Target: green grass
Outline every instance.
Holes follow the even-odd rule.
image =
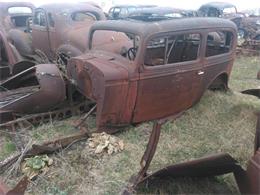
[[[245,89],[259,87],[260,83],[256,78],[256,74],[259,68],[260,60],[255,57],[239,57],[235,62],[229,84],[231,89],[228,93],[207,91],[204,95],[199,103],[187,111],[179,118],[174,121],[169,121],[163,126],[158,147],[150,167],[149,172],[155,171],[167,165],[175,163],[189,160],[220,152],[225,152],[230,154],[244,167],[246,167],[247,161],[252,154],[256,119],[254,112],[260,111],[260,101],[255,97],[242,94],[238,92]],[[111,156],[105,154],[97,155],[93,154],[88,147],[86,142],[81,142],[72,146],[71,148],[51,156],[54,160],[54,164],[49,170],[46,175],[41,176],[28,187],[27,194],[100,194],[118,194],[126,184],[128,180],[133,174],[137,173],[140,167],[139,163],[146,146],[152,127],[152,123],[148,122],[135,127],[129,127],[116,135],[125,142],[125,151]],[[187,178],[163,181],[156,180],[151,183],[141,186],[136,193],[179,194],[189,194],[193,193],[200,194],[237,194],[238,192],[233,176],[230,174],[211,178],[199,179],[191,179]],[[71,121],[75,120],[75,118],[43,125],[29,132],[35,142],[52,139],[58,136],[71,133],[76,131],[71,127]],[[12,184],[16,177],[14,176],[8,180]],[[92,125],[95,118],[90,118],[89,121]]]
[[[3,160],[11,154],[15,152],[16,152],[16,147],[14,143],[7,137],[4,137],[4,136],[0,138],[0,160]]]

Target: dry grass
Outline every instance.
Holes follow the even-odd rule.
[[[245,167],[248,159],[252,153],[256,118],[253,112],[260,110],[260,102],[257,98],[240,94],[239,91],[249,88],[255,88],[259,86],[259,81],[256,80],[256,73],[260,66],[260,60],[255,57],[238,58],[234,66],[230,82],[231,91],[227,93],[207,91],[199,103],[187,111],[179,118],[173,122],[169,122],[163,126],[159,144],[155,155],[150,167],[150,171],[154,171],[165,166],[165,165],[192,159],[219,152],[225,152],[229,153]],[[152,123],[145,123],[139,126],[127,128],[122,132],[116,135],[125,142],[125,151],[111,156],[104,154],[99,155],[93,154],[87,146],[87,142],[81,142],[64,151],[51,156],[55,162],[46,175],[42,175],[30,184],[27,194],[51,194],[55,195],[78,194],[115,194],[120,192],[120,191],[132,174],[136,173],[139,169],[139,162],[143,153],[151,131]],[[167,181],[157,181],[141,188],[137,193],[184,194],[196,193],[197,194],[209,194],[213,193],[222,194],[236,194],[238,191],[232,175],[225,175],[213,178],[207,178],[202,180],[182,179]],[[75,131],[70,125],[72,119],[60,122],[56,122],[41,126],[29,132],[29,136],[38,142],[48,139],[52,139],[57,136],[71,133]],[[14,184],[18,177],[14,176],[7,182]],[[94,118],[91,118],[89,122],[93,123]]]

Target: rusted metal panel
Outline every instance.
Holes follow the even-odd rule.
[[[255,96],[259,98],[260,98],[260,89],[247,89],[249,90],[245,90],[241,92],[241,93]]]
[[[0,52],[1,50],[0,57],[0,81],[8,78],[9,77],[29,68],[35,65],[35,62],[32,60],[25,60],[20,54],[14,46],[8,41],[6,33],[3,32],[1,28],[0,33]]]
[[[53,64],[42,64],[28,69],[16,75],[1,83],[1,91],[0,95],[1,99],[0,108],[0,112],[3,113],[9,112],[14,113],[22,113],[24,114],[37,113],[45,111],[49,111],[57,106],[65,100],[66,96],[65,82],[57,66]]]

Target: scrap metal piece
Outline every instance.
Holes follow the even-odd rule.
[[[217,154],[201,158],[191,161],[176,164],[168,166],[153,173],[148,175],[146,173],[147,167],[145,167],[145,171],[142,172],[142,168],[138,176],[140,177],[132,178],[134,182],[125,189],[122,194],[131,194],[137,189],[139,185],[143,183],[148,182],[155,178],[165,179],[171,177],[169,178],[188,177],[206,177],[220,175],[228,173],[233,173],[240,191],[243,194],[260,194],[260,136],[260,113],[256,115],[258,116],[257,121],[255,137],[255,142],[254,155],[249,161],[248,166],[246,171],[242,168],[234,158],[228,154],[224,153]],[[161,127],[159,125],[157,131],[158,132]],[[151,140],[152,135],[149,139]],[[158,142],[153,143],[157,144]]]
[[[9,189],[0,179],[0,195],[24,195],[25,192],[29,183],[29,181],[27,177],[23,177],[13,189]]]
[[[161,127],[165,122],[165,120],[159,120],[154,122],[152,131],[145,151],[140,162],[141,168],[137,175],[131,177],[129,182],[125,189],[124,188],[122,194],[132,194],[136,188],[139,183],[146,177],[148,168],[149,168],[151,162],[155,153],[160,136],[161,131]]]
[[[5,118],[9,119],[12,117],[18,118],[17,119],[0,124],[0,128],[16,129],[21,127],[19,126],[30,127],[34,125],[37,125],[42,122],[47,122],[51,120],[60,120],[76,115],[78,115],[89,110],[91,105],[88,101],[84,101],[75,105],[69,106],[65,108],[58,109],[54,111],[41,113],[36,114],[24,115],[22,114],[20,115],[7,112],[8,116]],[[0,113],[3,116],[2,114],[6,114],[4,113]]]
[[[81,130],[80,132],[66,137],[60,138],[50,141],[44,142],[43,144],[39,145],[36,144],[32,145],[31,149],[30,149],[24,153],[20,153],[11,158],[3,163],[0,162],[0,173],[7,169],[9,167],[15,162],[16,162],[21,155],[23,155],[23,159],[37,155],[46,154],[50,154],[56,151],[60,150],[73,144],[79,141],[87,139],[89,137],[89,133],[86,131]]]
[[[259,98],[260,98],[260,88],[258,89],[250,89],[242,91],[241,93],[255,96]]]
[[[20,113],[25,114],[36,113],[48,111],[57,107],[60,103],[64,101],[66,97],[66,93],[65,82],[57,66],[53,64],[42,64],[28,69],[10,78],[0,84],[0,114],[8,112],[15,113]]]
[[[260,81],[260,69],[257,74],[257,79],[259,79]]]

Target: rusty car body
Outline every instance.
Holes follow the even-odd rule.
[[[24,52],[26,46],[32,50],[26,53],[30,54],[36,50],[45,54],[50,61],[60,64],[67,64],[67,60],[71,57],[83,54],[88,48],[88,35],[90,27],[95,21],[102,20],[107,20],[102,10],[94,6],[90,3],[66,3],[58,4],[53,3],[44,5],[35,9],[32,21],[31,29],[31,33],[23,33],[16,31],[13,36],[17,41],[13,40],[13,41],[20,52]],[[103,34],[97,39],[96,44],[109,44],[118,38],[127,42],[129,38],[125,35],[116,33],[112,34]],[[24,36],[31,37],[32,45],[27,41],[22,41]],[[18,45],[24,45],[23,47],[18,47]],[[16,45],[18,42],[23,42],[21,43]]]
[[[0,2],[0,19],[3,29],[7,32],[11,29],[19,29],[23,30],[23,31],[27,29],[29,19],[32,17],[32,14],[35,7],[32,3],[26,2]]]
[[[16,48],[7,38],[7,36],[5,32],[1,29],[0,32],[0,81],[3,80],[7,79],[7,78],[20,72],[35,65],[35,61],[32,59],[26,58],[28,59],[26,59],[20,55]],[[1,28],[1,24],[0,26]]]
[[[151,7],[153,8],[148,8],[135,11],[129,14],[128,19],[131,19],[145,21],[158,21],[163,20],[176,19],[186,17],[195,17],[197,16],[195,11],[178,9],[177,8],[165,7]]]
[[[59,71],[58,67],[52,64],[42,64],[30,68],[23,71],[9,78],[3,82],[0,86],[0,116],[1,120],[0,123],[6,122],[11,119],[13,114],[28,114],[35,113],[44,112],[52,110],[56,108],[65,100],[66,96],[65,82],[60,71]]]
[[[98,22],[93,25],[91,29],[89,45],[91,50],[88,53],[70,60],[68,66],[68,76],[78,89],[84,96],[97,103],[96,123],[98,128],[128,125],[161,118],[177,114],[187,109],[198,102],[204,91],[209,88],[227,88],[229,75],[231,71],[235,55],[236,41],[237,40],[235,24],[228,20],[207,18],[182,18],[184,19],[162,21],[154,23],[137,22],[129,21],[114,21]],[[123,32],[132,37],[132,48],[126,48],[123,44],[121,49],[127,49],[127,55],[123,55],[119,53],[112,52],[109,46],[105,47],[92,46],[96,38],[96,33],[100,33],[104,31],[112,31]]]
[[[87,46],[87,42],[88,32],[91,25],[97,20],[105,20],[105,16],[101,9],[95,7],[88,3],[62,3],[57,4],[53,3],[54,4],[49,4],[43,5],[35,9],[32,26],[32,44],[33,48],[38,49],[45,53],[49,59],[54,60],[57,52],[60,52],[72,55],[73,56],[80,54],[84,52]]]

